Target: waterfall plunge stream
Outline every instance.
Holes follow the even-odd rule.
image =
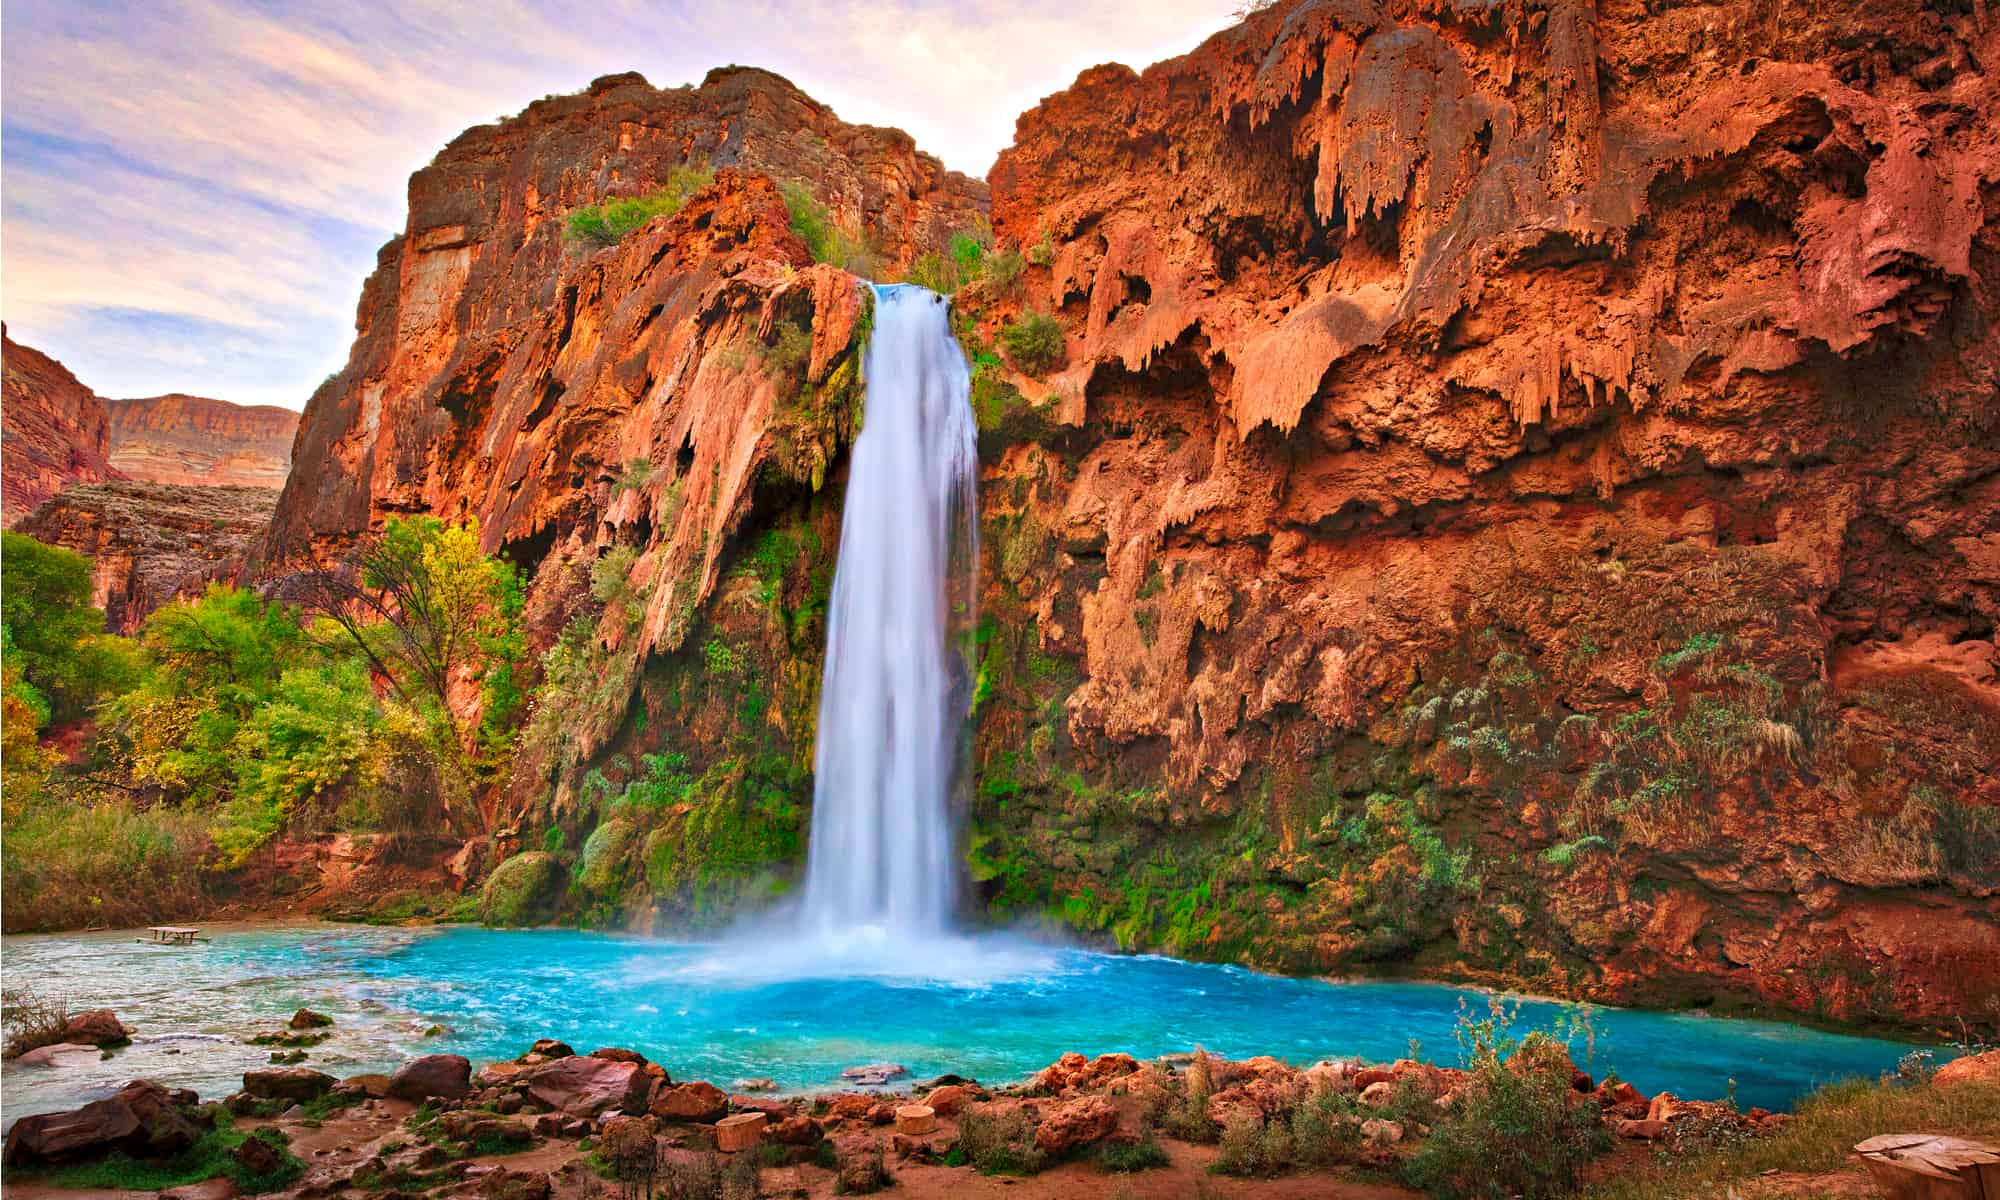
[[[958,773],[970,694],[964,639],[970,629],[976,591],[977,451],[966,361],[952,333],[945,299],[919,286],[875,286],[874,326],[862,367],[867,388],[862,431],[853,448],[828,624],[815,760],[816,777],[803,917],[810,926],[834,935],[866,932],[891,943],[933,938],[946,932],[956,895],[950,796]]]

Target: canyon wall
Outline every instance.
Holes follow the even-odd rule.
[[[300,417],[296,411],[273,405],[248,406],[180,393],[147,398],[108,400],[110,464],[126,478],[164,484],[279,489],[290,470],[291,447]]]
[[[2000,704],[1994,633],[2000,610],[2000,342],[1993,329],[2000,232],[1998,25],[1963,5],[1713,5],[1677,10],[1610,2],[1431,4],[1335,0],[1280,5],[1151,71],[1098,67],[1027,115],[991,175],[995,231],[1036,259],[1013,306],[1056,312],[1068,336],[1063,368],[1017,386],[1046,419],[1039,437],[998,454],[985,491],[994,562],[989,710],[981,713],[974,863],[1005,908],[1062,902],[1065,919],[1129,943],[1320,970],[1410,968],[1624,1001],[1740,1002],[1843,1019],[2000,1021]]]
[[[2000,702],[1993,628],[2000,609],[2000,359],[1990,287],[2000,260],[1995,24],[1972,7],[1724,4],[1656,13],[1639,4],[1283,2],[1146,73],[1101,66],[1027,115],[990,176],[994,233],[1029,264],[957,297],[982,430],[985,577],[965,853],[979,915],[1049,920],[1116,944],[1305,971],[1407,971],[1621,1001],[1742,1007],[1924,1028],[2000,1025]],[[984,194],[887,131],[849,129],[776,77],[736,68],[674,92],[622,75],[463,135],[411,181],[411,219],[364,290],[350,365],[314,395],[259,571],[274,578],[402,512],[478,519],[484,542],[530,572],[529,631],[548,673],[511,776],[488,797],[489,836],[454,863],[516,917],[678,926],[786,892],[801,856],[821,644],[867,305],[851,276],[810,262],[772,179],[804,178],[891,272],[983,221]],[[564,245],[559,228],[575,206],[650,190],[685,160],[727,167],[682,210],[597,251]],[[1047,369],[995,349],[1034,312],[1060,322],[1063,360]]]
[[[177,598],[199,596],[210,583],[234,579],[251,549],[263,539],[278,497],[277,489],[228,486],[199,487],[134,480],[69,485],[14,528],[40,541],[75,551],[92,560],[93,577],[92,606],[105,610],[107,628],[122,634],[135,634],[146,616]]]
[[[4,442],[4,465],[0,465],[0,522],[10,528],[71,481],[91,482],[121,477],[108,461],[108,416],[103,402],[61,364],[32,348],[20,345],[0,331],[0,370],[4,370],[4,398],[0,398],[0,442]]]

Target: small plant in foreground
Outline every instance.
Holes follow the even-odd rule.
[[[1543,1200],[1575,1193],[1585,1164],[1609,1147],[1594,1102],[1573,1102],[1567,1060],[1558,1043],[1536,1033],[1518,1042],[1507,1033],[1507,1015],[1496,1001],[1493,1015],[1481,1021],[1462,1016],[1457,1034],[1468,1063],[1469,1080],[1448,1115],[1437,1122],[1424,1145],[1404,1166],[1406,1180],[1439,1200]]]
[[[960,1135],[947,1160],[970,1165],[983,1174],[1023,1176],[1035,1174],[1046,1165],[1046,1157],[1035,1145],[1035,1127],[1033,1121],[1019,1108],[996,1112],[988,1105],[966,1108],[960,1119]]]
[[[7,989],[0,997],[0,1027],[5,1027],[5,1056],[11,1058],[40,1047],[60,1043],[70,1015],[67,1000],[20,989]]]
[[[1138,1138],[1133,1141],[1108,1141],[1099,1148],[1096,1160],[1100,1169],[1114,1174],[1126,1174],[1170,1166],[1170,1156],[1159,1143],[1151,1124],[1143,1124]]]
[[[1154,1116],[1160,1127],[1172,1136],[1188,1142],[1207,1143],[1215,1141],[1218,1131],[1216,1124],[1208,1112],[1208,1102],[1214,1091],[1212,1062],[1205,1052],[1198,1046],[1177,1091]]]

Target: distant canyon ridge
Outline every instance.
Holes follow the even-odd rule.
[[[6,526],[84,554],[94,560],[95,604],[104,608],[112,629],[129,633],[158,606],[237,573],[254,539],[261,538],[291,465],[291,448],[300,414],[278,406],[246,406],[184,393],[137,399],[103,399],[54,358],[5,336],[0,352],[5,384],[0,416],[5,459],[0,485]]]
[[[1102,943],[1302,971],[1412,973],[1618,1001],[1766,1011],[1926,1030],[2000,1030],[2000,336],[2000,23],[1980,5],[1848,0],[1779,13],[1759,0],[1659,11],[1639,4],[1285,0],[1147,71],[1097,66],[1026,114],[984,182],[947,171],[900,131],[850,125],[775,74],[731,67],[678,89],[619,74],[461,134],[410,179],[410,214],[364,287],[349,362],[310,398],[276,513],[248,547],[244,578],[272,579],[412,511],[465,520],[524,573],[530,647],[568,660],[571,691],[541,693],[511,770],[480,797],[483,826],[426,869],[453,889],[514,880],[516,917],[666,929],[721,922],[797,882],[847,452],[866,412],[856,362],[870,325],[864,278],[932,277],[971,242],[954,304],[981,431],[981,620],[971,653],[973,772],[960,802],[969,919],[1040,920]],[[48,442],[7,501],[121,473],[115,415],[24,352]],[[260,867],[297,893],[377,866],[343,834],[336,850],[295,838]],[[701,186],[621,239],[564,237],[580,209],[659,193],[692,167]],[[184,459],[160,434],[139,458]]]

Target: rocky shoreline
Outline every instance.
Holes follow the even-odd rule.
[[[1065,1054],[1025,1082],[993,1087],[953,1074],[918,1082],[896,1063],[849,1068],[839,1090],[781,1097],[771,1079],[685,1080],[638,1051],[610,1046],[583,1052],[544,1038],[516,1058],[477,1065],[459,1054],[423,1054],[388,1072],[338,1077],[297,1063],[297,1049],[274,1049],[272,1064],[243,1072],[241,1090],[217,1100],[142,1079],[72,1111],[20,1117],[6,1134],[9,1190],[93,1182],[92,1165],[115,1164],[122,1178],[166,1184],[170,1200],[224,1200],[241,1192],[273,1192],[308,1200],[351,1192],[531,1200],[594,1195],[616,1184],[625,1195],[722,1196],[860,1194],[883,1189],[908,1172],[1014,1179],[1069,1172],[1068,1195],[1095,1171],[1108,1195],[1115,1175],[1172,1168],[1248,1179],[1321,1178],[1333,1195],[1403,1195],[1379,1181],[1404,1175],[1435,1139],[1507,1088],[1544,1089],[1593,1160],[1631,1147],[1766,1138],[1787,1128],[1787,1114],[1641,1092],[1628,1083],[1583,1072],[1559,1042],[1533,1035],[1463,1069],[1409,1059],[1380,1063],[1330,1059],[1299,1068],[1268,1056],[1232,1062],[1197,1050],[1144,1062],[1127,1054]],[[118,1044],[135,1032],[107,1009],[78,1014],[21,1059],[56,1066],[62,1056]],[[325,1035],[330,1017],[300,1009],[283,1034],[303,1045]],[[2000,1052],[1954,1063],[1944,1071],[1989,1080],[2000,1070]]]

